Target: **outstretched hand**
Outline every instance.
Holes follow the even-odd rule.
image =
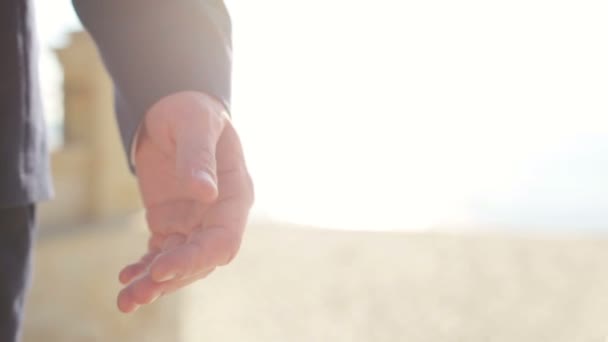
[[[253,186],[245,164],[242,148],[237,134],[222,105],[212,97],[202,93],[192,92],[181,92],[163,98],[149,110],[141,127],[135,153],[136,172],[151,234],[147,253],[139,261],[125,267],[118,277],[125,286],[118,296],[118,308],[124,312],[132,312],[141,305],[150,303],[162,295],[174,291],[206,276],[217,267],[229,263],[238,251],[250,208],[253,202]]]

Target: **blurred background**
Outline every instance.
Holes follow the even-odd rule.
[[[118,269],[144,250],[146,233],[135,183],[127,169],[113,116],[111,85],[88,34],[82,32],[68,0],[37,1],[38,28],[41,40],[41,75],[50,136],[57,198],[41,207],[41,229],[37,254],[35,282],[29,304],[26,341],[198,341],[202,339],[232,341],[604,341],[608,335],[608,272],[603,265],[608,255],[608,49],[608,5],[601,1],[512,1],[503,3],[476,1],[320,1],[227,1],[234,27],[234,121],[241,134],[258,197],[242,251],[235,263],[196,286],[125,317],[114,308]]]

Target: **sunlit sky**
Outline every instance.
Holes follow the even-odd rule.
[[[512,1],[499,3],[479,1],[321,1],[229,1],[234,27],[234,118],[243,138],[250,168],[257,185],[256,212],[292,222],[353,229],[423,229],[440,226],[483,226],[608,229],[608,21],[608,9],[604,1]],[[39,20],[44,46],[57,46],[66,30],[79,27],[67,1],[39,1]],[[45,69],[52,69],[52,62],[42,62]]]

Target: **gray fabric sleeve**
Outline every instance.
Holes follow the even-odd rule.
[[[116,114],[126,154],[130,154],[134,136],[147,110],[161,98],[179,91],[200,91],[215,97],[223,103],[229,113],[230,106],[232,50],[230,17],[222,0],[73,0],[74,7],[83,24],[91,34],[114,84]],[[132,171],[133,165],[128,157]]]

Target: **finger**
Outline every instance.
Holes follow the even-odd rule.
[[[147,268],[147,264],[142,262],[138,262],[129,265],[125,267],[120,271],[119,276],[119,280],[123,285],[129,283],[138,276],[144,273]]]
[[[205,95],[201,96],[195,94],[181,101],[181,115],[176,117],[175,132],[176,156],[176,173],[188,189],[194,193],[195,199],[207,203],[212,203],[218,196],[217,182],[216,147],[225,125],[226,118],[224,114],[223,107],[217,100]]]
[[[153,233],[150,237],[148,241],[148,253],[141,257],[140,260],[125,267],[119,272],[119,281],[123,284],[127,284],[147,270],[147,269],[154,258],[161,252],[163,244],[166,238],[165,236],[158,234]]]
[[[146,213],[146,217],[150,231],[163,236],[173,233],[180,233],[186,235],[202,222],[202,217],[204,216],[205,208],[200,202],[191,200],[182,200],[180,201],[174,201],[153,206],[147,208]]]
[[[162,282],[177,279],[186,278],[228,263],[234,256],[238,250],[241,240],[241,235],[232,230],[220,228],[212,228],[208,229],[203,229],[193,232],[189,237],[188,242],[172,250],[162,253],[155,259],[150,268],[151,278],[158,282]]]
[[[134,301],[130,299],[130,297],[122,292],[121,292],[117,298],[117,305],[120,311],[124,313],[130,313],[136,311],[139,307],[139,305],[134,302]]]
[[[117,305],[121,311],[127,313],[132,312],[142,305],[149,304],[153,302],[161,296],[172,293],[195,282],[204,278],[214,270],[212,269],[194,275],[194,276],[184,279],[161,283],[154,282],[149,276],[142,277],[123,289],[119,294],[117,300]]]
[[[141,305],[148,304],[157,299],[162,293],[163,285],[153,281],[149,276],[145,275],[138,278],[122,290],[120,292],[117,299],[118,308],[123,312],[128,313],[133,311]]]
[[[214,268],[212,269],[206,270],[188,278],[184,279],[176,280],[162,283],[162,295],[166,295],[174,292],[195,282],[203,279],[207,277],[211,273],[215,270]]]
[[[153,260],[158,255],[160,251],[154,251],[146,254],[137,262],[129,265],[125,267],[120,271],[119,275],[119,279],[122,284],[126,284],[131,282],[134,279],[142,274],[146,271]]]
[[[152,261],[159,255],[161,251],[166,251],[174,248],[182,244],[186,241],[186,236],[181,234],[172,234],[159,241],[155,241],[161,238],[157,235],[150,238],[150,244],[160,245],[160,248],[155,248],[150,252],[145,255],[137,262],[127,266],[119,273],[119,279],[122,284],[127,284],[147,271]]]

